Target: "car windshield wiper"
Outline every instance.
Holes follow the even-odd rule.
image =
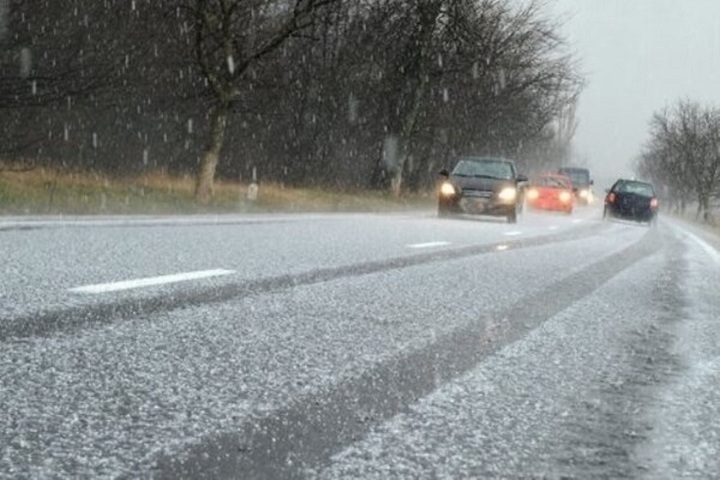
[[[478,175],[473,175],[473,178],[496,179],[497,180],[504,180],[505,178],[490,175],[480,174],[476,174]]]

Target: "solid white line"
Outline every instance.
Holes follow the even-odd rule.
[[[429,242],[423,243],[410,244],[406,246],[409,248],[419,249],[422,248],[429,248],[436,247],[445,246],[450,244],[450,242],[444,241],[437,241],[433,242]]]
[[[504,232],[504,235],[507,236],[516,236],[521,235],[524,233],[521,231],[511,231],[507,232]]]
[[[689,238],[696,242],[715,262],[720,263],[720,253],[712,246],[699,237],[683,229],[683,233]]]
[[[91,293],[95,294],[146,287],[206,278],[231,274],[236,272],[233,270],[216,269],[210,270],[180,273],[176,274],[161,276],[129,280],[102,284],[88,285],[69,289],[69,291],[76,293]]]

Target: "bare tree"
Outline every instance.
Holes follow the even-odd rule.
[[[708,220],[710,212],[710,200],[717,195],[720,182],[720,110],[712,107],[704,107],[696,102],[684,100],[677,102],[674,108],[656,113],[650,123],[650,139],[645,146],[637,165],[638,172],[667,187],[671,192],[671,197],[679,202],[678,209],[683,211],[690,196],[694,196],[697,203],[697,217]]]
[[[394,193],[431,187],[437,170],[449,159],[463,152],[519,157],[529,166],[560,160],[575,130],[571,112],[582,82],[551,17],[546,15],[540,2],[503,0],[162,0],[129,3],[124,0],[42,0],[43,9],[19,0],[7,0],[12,14],[27,20],[6,22],[10,31],[1,42],[0,94],[2,149],[13,149],[12,157],[32,157],[60,168],[92,169],[125,174],[154,169],[196,174],[196,197],[201,202],[209,201],[216,176],[246,176],[257,166],[264,180],[303,185],[386,189]],[[21,49],[29,47],[31,69],[20,71]]]
[[[188,7],[193,19],[195,60],[213,96],[210,130],[206,148],[199,165],[196,187],[196,198],[201,203],[209,202],[213,194],[213,185],[220,154],[224,143],[228,120],[235,106],[241,99],[242,85],[257,64],[275,51],[290,38],[311,26],[318,10],[339,0],[296,0],[292,1],[254,0],[196,0]]]

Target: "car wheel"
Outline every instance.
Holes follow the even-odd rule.
[[[517,223],[517,212],[518,211],[514,210],[512,212],[507,215],[507,222],[511,224],[513,224]]]

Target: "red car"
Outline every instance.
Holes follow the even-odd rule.
[[[526,193],[526,197],[529,207],[537,209],[562,211],[568,214],[572,213],[574,206],[574,199],[572,183],[569,177],[558,174],[544,174],[539,177],[531,184]]]

